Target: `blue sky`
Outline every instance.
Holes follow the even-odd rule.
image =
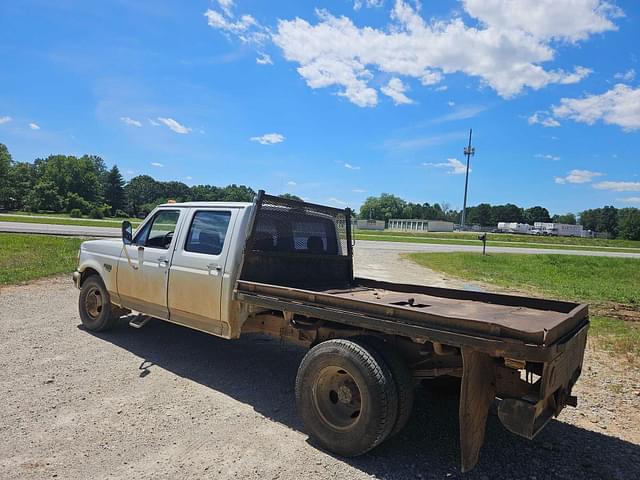
[[[141,173],[191,184],[245,184],[275,193],[290,192],[315,202],[358,207],[366,197],[388,191],[413,202],[446,202],[453,208],[461,208],[464,182],[462,151],[472,126],[476,151],[470,176],[469,204],[513,202],[523,206],[543,204],[555,214],[611,204],[621,207],[640,204],[640,4],[631,1],[505,0],[423,1],[366,0],[302,1],[215,0],[182,2],[117,0],[102,2],[26,0],[0,3],[0,137],[19,162],[54,153],[101,155],[109,165],[116,163],[127,178]]]

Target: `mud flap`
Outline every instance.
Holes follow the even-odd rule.
[[[462,347],[463,369],[459,410],[461,461],[461,469],[463,473],[469,471],[477,464],[479,457],[479,452],[484,440],[486,422],[490,406],[496,395],[494,359],[488,355],[477,351],[471,348]]]

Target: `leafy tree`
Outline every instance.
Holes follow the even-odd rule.
[[[10,175],[10,180],[13,192],[13,199],[10,208],[17,210],[25,210],[27,207],[26,203],[27,203],[28,194],[32,191],[38,179],[38,173],[34,164],[23,162],[13,163]]]
[[[547,209],[538,205],[533,207],[529,208],[524,211],[524,220],[528,223],[532,225],[536,222],[551,222],[551,218],[549,213]]]
[[[600,222],[601,218],[601,210],[603,210],[599,208],[597,209],[589,209],[584,211],[580,213],[580,222],[586,230],[599,231]]]
[[[278,196],[285,199],[300,201],[302,201],[304,200],[296,195],[288,193],[284,193]]]
[[[61,211],[63,207],[63,199],[57,192],[56,185],[50,181],[44,181],[40,180],[35,186],[31,192],[27,195],[26,205],[27,209],[33,212],[46,211],[52,211],[54,212]]]
[[[12,158],[7,147],[4,144],[0,143],[0,210],[11,208],[15,193],[13,190],[10,175],[13,163]]]
[[[559,215],[557,214],[552,217],[552,221],[555,223],[560,223],[574,225],[577,223],[576,216],[572,213],[566,213],[568,214]]]
[[[137,215],[141,212],[141,206],[147,204],[154,202],[157,199],[162,197],[163,193],[160,183],[148,175],[140,175],[131,179],[125,187],[125,194],[128,200],[128,210],[130,214]]]
[[[606,206],[601,209],[600,220],[598,227],[598,231],[606,232],[613,237],[616,237],[618,233],[618,212],[616,208],[612,206]]]
[[[53,184],[56,194],[61,197],[65,197],[67,193],[72,192],[77,194],[86,200],[93,203],[101,200],[101,172],[98,167],[102,161],[99,157],[91,156],[85,156],[78,158],[73,156],[57,155],[51,155],[38,168],[42,167],[42,175],[40,180],[47,183]]]
[[[377,219],[382,219],[386,221],[392,218],[402,218],[403,209],[406,205],[406,202],[400,198],[388,193],[383,193],[378,197],[368,197],[360,208],[360,218],[366,219],[370,218]]]
[[[125,202],[125,192],[124,190],[125,182],[117,166],[115,164],[105,177],[104,194],[105,201],[110,207],[111,215],[115,215],[115,212],[124,208]]]
[[[626,208],[618,210],[619,237],[624,239],[631,240],[640,240],[640,210],[636,208]]]
[[[92,204],[77,194],[73,192],[68,192],[65,201],[65,211],[70,212],[73,210],[79,210],[81,213],[86,214],[91,210]]]

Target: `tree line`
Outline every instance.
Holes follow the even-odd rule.
[[[537,222],[551,222],[571,224],[581,223],[584,229],[606,234],[612,238],[640,240],[640,208],[626,208],[618,209],[612,206],[584,210],[577,216],[572,213],[551,215],[547,209],[541,206],[523,208],[514,204],[496,205],[482,203],[467,208],[465,224],[470,225],[479,225],[483,227],[497,227],[498,222],[513,222],[533,224]],[[392,194],[384,193],[376,197],[368,197],[362,205],[359,212],[359,218],[366,219],[371,218],[387,222],[391,219],[417,219],[450,221],[457,224],[461,222],[462,211],[450,209],[447,203],[423,204],[408,202]]]
[[[94,218],[140,216],[146,215],[157,205],[171,199],[178,201],[252,201],[255,193],[250,187],[235,184],[224,187],[201,185],[190,186],[178,181],[159,181],[147,175],[138,175],[126,183],[117,166],[108,169],[100,156],[86,155],[79,157],[68,155],[51,155],[43,159],[37,159],[33,162],[14,162],[6,146],[0,143],[0,210],[9,210],[39,212],[66,212],[74,216],[86,215]]]
[[[95,218],[109,217],[145,216],[157,205],[171,199],[178,201],[252,201],[255,193],[250,187],[234,184],[223,187],[208,185],[189,186],[179,181],[159,181],[147,175],[138,175],[126,183],[116,165],[108,169],[101,157],[93,155],[74,156],[66,155],[53,155],[31,162],[14,162],[5,144],[0,144],[0,210],[15,210],[37,212],[67,212],[74,216],[86,215]],[[466,224],[496,227],[498,222],[515,222],[532,224],[536,222],[581,223],[585,229],[605,233],[611,237],[640,240],[640,210],[636,208],[618,209],[612,206],[586,210],[580,213],[578,218],[572,213],[551,216],[548,210],[540,205],[525,209],[514,204],[496,205],[483,203],[467,208]],[[391,194],[384,193],[376,197],[368,197],[359,210],[359,218],[366,219],[370,218],[387,221],[392,218],[409,219],[445,220],[460,224],[462,211],[451,209],[447,203],[411,203]],[[282,194],[288,198],[299,199],[296,195]]]

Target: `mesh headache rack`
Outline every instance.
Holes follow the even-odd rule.
[[[313,204],[265,194],[263,191],[259,191],[255,202],[256,206],[254,218],[246,245],[241,279],[286,286],[304,286],[308,288],[321,288],[350,285],[353,279],[352,250],[351,210]]]

